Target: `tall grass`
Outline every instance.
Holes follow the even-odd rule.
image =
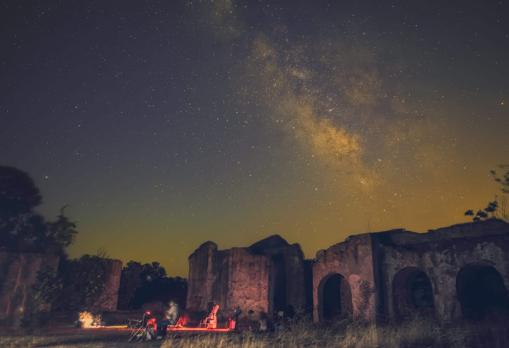
[[[495,326],[491,324],[461,325],[440,326],[437,322],[422,320],[411,320],[398,325],[378,326],[347,322],[342,322],[332,326],[317,326],[310,322],[301,321],[288,326],[284,329],[276,332],[264,333],[256,333],[252,332],[201,334],[180,333],[171,335],[162,341],[135,343],[127,343],[127,332],[118,332],[100,336],[95,334],[93,330],[87,331],[80,331],[72,335],[20,336],[0,336],[0,347],[91,347],[150,347],[173,348],[200,348],[205,347],[224,348],[228,347],[251,348],[294,347],[314,347],[327,348],[331,347],[348,348],[456,348],[479,347],[500,348],[509,347],[509,334],[503,323]]]
[[[316,326],[311,323],[301,322],[279,332],[262,334],[258,333],[241,333],[234,335],[210,335],[190,337],[181,336],[168,339],[161,347],[166,348],[174,347],[183,348],[216,347],[221,348],[231,347],[254,348],[285,347],[318,347],[325,348],[329,347],[352,348],[413,348],[420,347],[453,348],[478,347],[501,348],[509,347],[509,339],[504,329],[498,328],[478,326],[440,326],[435,322],[417,319],[397,325],[376,326],[353,323],[342,323],[329,327]]]

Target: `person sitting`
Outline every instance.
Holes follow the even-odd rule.
[[[219,310],[220,306],[218,304],[214,304],[209,314],[202,320],[201,325],[201,326],[206,328],[209,329],[216,329],[217,327],[217,313]]]
[[[260,311],[259,319],[258,321],[259,325],[258,329],[260,332],[264,332],[268,331],[268,317],[267,313],[262,311],[261,313]]]

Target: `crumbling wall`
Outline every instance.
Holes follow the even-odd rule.
[[[211,302],[219,304],[221,308],[221,313],[225,315],[239,306],[245,314],[250,310],[257,312],[261,311],[268,312],[268,287],[270,262],[266,256],[253,254],[246,248],[235,248],[219,251],[214,243],[208,242],[199,247],[189,258],[189,267],[188,290],[186,308],[191,311],[207,311]]]
[[[279,235],[274,235],[257,242],[248,248],[252,252],[270,257],[271,263],[271,272],[272,278],[269,287],[269,312],[275,311],[274,294],[277,291],[284,291],[285,295],[285,309],[291,308],[295,311],[300,312],[306,310],[306,297],[307,285],[311,287],[311,284],[306,284],[306,275],[304,255],[299,244],[290,244]],[[285,282],[283,290],[273,288],[277,285],[274,278],[275,274],[279,267],[278,263],[282,263]]]
[[[472,223],[457,225],[432,231],[425,234],[405,233],[399,233],[392,236],[388,235],[378,241],[382,250],[380,269],[383,279],[378,290],[385,292],[383,310],[388,318],[396,318],[394,298],[394,279],[398,272],[410,267],[414,267],[425,272],[431,282],[433,292],[434,308],[434,316],[441,321],[449,321],[463,317],[457,291],[457,278],[460,271],[468,265],[479,264],[488,265],[496,269],[504,281],[506,289],[509,289],[509,229],[509,225],[499,220],[489,220],[484,222]]]
[[[186,308],[191,311],[206,311],[208,306],[208,302],[212,301],[212,298],[225,290],[225,285],[224,281],[219,281],[215,286],[214,294],[212,293],[215,279],[225,279],[221,277],[217,277],[217,272],[220,271],[222,275],[224,271],[223,257],[219,255],[219,263],[217,259],[217,245],[212,242],[205,242],[188,257],[189,264],[188,287]]]
[[[228,291],[228,295],[225,302],[224,311],[229,312],[233,310],[238,306],[246,313],[251,310],[257,313],[263,312],[268,313],[269,309],[269,296],[268,298],[269,283],[270,259],[263,255],[254,255],[245,248],[231,248],[228,253],[229,274]]]
[[[105,265],[105,282],[104,287],[96,302],[94,306],[95,309],[101,311],[113,311],[117,309],[118,299],[118,294],[120,285],[120,281],[122,268],[122,261],[118,260],[110,259],[104,259]]]
[[[343,277],[350,289],[351,299],[351,316],[355,319],[370,321],[375,319],[375,285],[372,254],[372,246],[371,239],[369,234],[355,236],[349,237],[345,242],[339,243],[317,253],[313,268],[313,317],[316,322],[321,321],[322,289],[325,281],[331,276],[337,274]]]
[[[46,267],[56,271],[59,261],[59,257],[55,255],[46,255],[30,253],[22,253],[0,252],[0,321],[15,325],[18,325],[26,309],[30,306],[32,286],[35,284],[38,271]]]
[[[210,302],[219,303],[223,315],[239,306],[245,315],[249,311],[270,313],[273,309],[274,273],[276,269],[282,271],[285,279],[284,290],[287,304],[292,306],[294,310],[304,309],[306,304],[305,274],[303,254],[298,244],[291,245],[279,236],[271,236],[249,247],[224,250],[218,250],[217,245],[211,242],[204,243],[189,256],[189,267],[187,308],[192,311],[206,311]]]
[[[209,301],[215,301],[221,304],[224,310],[230,310],[239,305],[245,314],[248,310],[271,312],[273,308],[275,280],[275,272],[284,272],[284,290],[287,304],[293,306],[295,310],[306,306],[306,298],[312,294],[313,319],[319,321],[323,312],[323,289],[337,288],[340,306],[348,316],[354,319],[372,322],[395,319],[399,316],[412,314],[412,305],[416,308],[415,314],[429,314],[442,321],[448,321],[463,317],[465,309],[464,300],[459,299],[457,288],[458,275],[469,266],[482,267],[501,279],[498,291],[506,292],[500,306],[509,308],[509,224],[499,220],[492,220],[456,225],[422,233],[406,231],[401,229],[353,236],[318,253],[314,261],[305,261],[299,244],[290,245],[279,236],[272,236],[254,244],[248,248],[236,248],[220,251],[214,243],[208,242],[198,248],[190,257],[188,307],[192,310],[206,310]],[[410,279],[420,287],[417,291],[407,288]],[[312,290],[306,289],[306,281],[312,277]],[[412,299],[400,299],[412,295]]]
[[[284,249],[282,254],[285,261],[285,268],[287,283],[286,291],[287,297],[287,304],[297,311],[303,311],[306,307],[306,293],[305,272],[304,257],[301,249],[298,244],[294,244]]]

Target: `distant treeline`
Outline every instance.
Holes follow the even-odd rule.
[[[119,293],[118,306],[119,309],[140,309],[144,304],[154,302],[161,302],[166,303],[172,300],[176,301],[179,305],[184,306],[187,292],[187,283],[185,279],[180,277],[168,277],[164,268],[157,262],[142,264],[131,260],[122,270]]]

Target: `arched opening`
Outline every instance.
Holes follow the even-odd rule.
[[[272,262],[271,283],[270,290],[271,308],[273,313],[282,310],[286,310],[287,304],[287,285],[285,265],[285,261],[283,255],[276,255],[272,257]]]
[[[509,312],[509,296],[500,273],[492,266],[485,264],[471,264],[462,268],[458,274],[456,284],[457,297],[461,305],[463,317],[468,320],[481,320],[489,317],[508,316]]]
[[[352,299],[350,287],[348,283],[342,275],[338,274],[331,274],[322,280],[319,287],[319,313],[321,321],[331,321],[339,319],[351,317],[352,313]]]
[[[434,302],[432,285],[429,278],[424,271],[414,267],[409,267],[401,270],[394,276],[393,285],[393,300],[396,319],[404,319],[419,316],[434,316]]]

